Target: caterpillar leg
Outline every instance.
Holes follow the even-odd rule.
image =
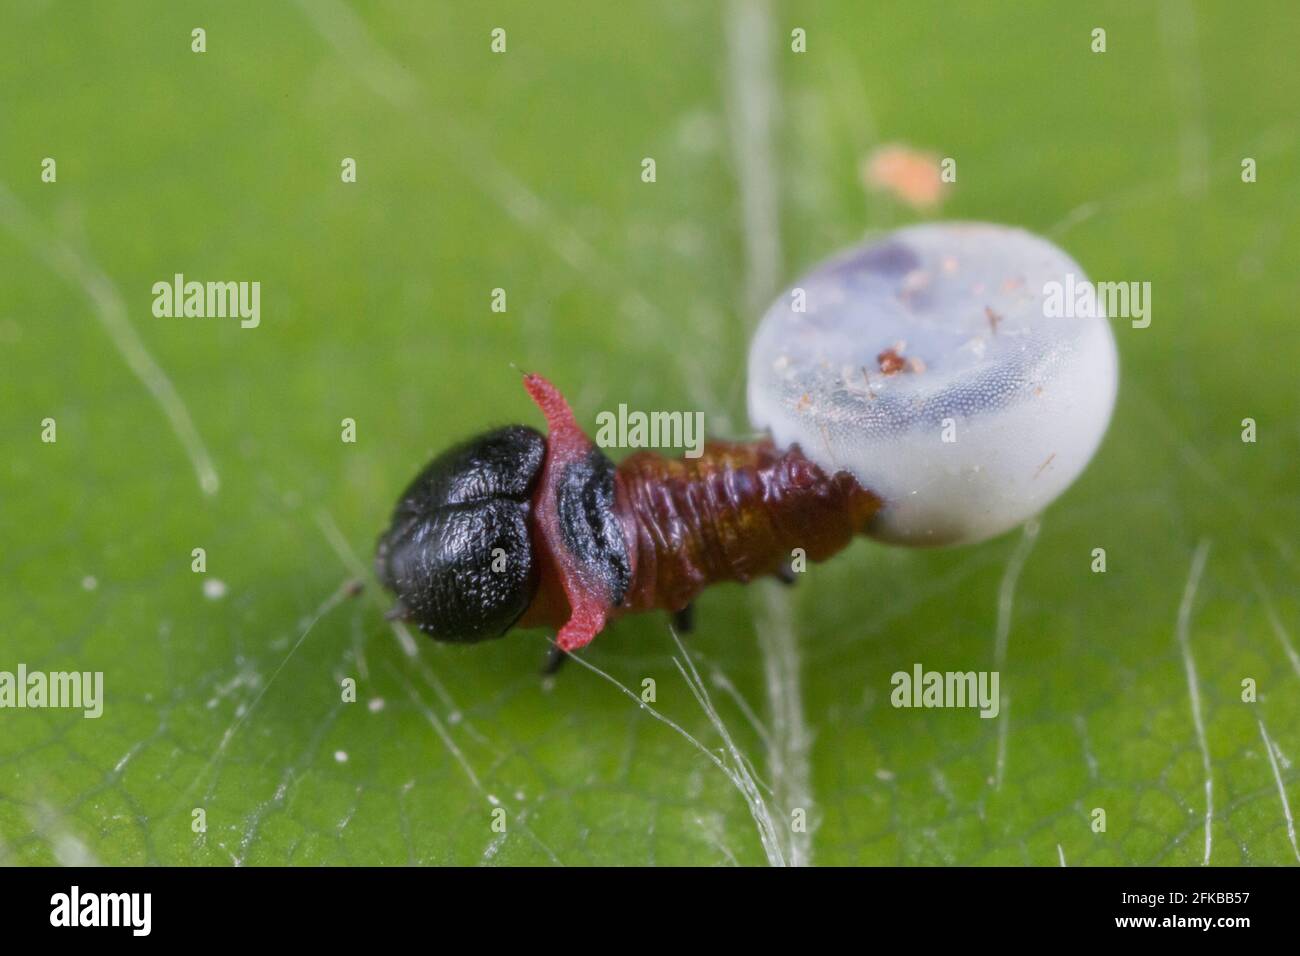
[[[680,634],[693,633],[695,622],[694,607],[693,603],[689,603],[682,608],[672,613],[671,620],[673,628]]]
[[[568,658],[568,653],[556,645],[551,645],[547,652],[541,672],[541,676],[550,676],[555,674],[561,669]]]

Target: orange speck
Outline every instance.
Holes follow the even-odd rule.
[[[863,165],[863,178],[866,185],[875,190],[890,193],[897,199],[914,208],[923,209],[936,207],[941,200],[943,188],[940,172],[939,157],[935,154],[921,151],[899,144],[891,144],[880,147],[867,157]]]

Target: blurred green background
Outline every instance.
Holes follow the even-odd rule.
[[[1188,864],[1205,860],[1206,764],[1193,718],[1187,662],[1194,661],[1213,802],[1211,864],[1297,863],[1286,800],[1300,803],[1300,594],[1296,299],[1300,298],[1295,4],[1275,3],[767,3],[3,2],[0,42],[0,670],[104,670],[107,705],[99,721],[57,710],[0,711],[0,862],[660,864]],[[409,476],[444,444],[500,422],[540,423],[509,363],[541,371],[565,389],[586,426],[602,408],[703,409],[716,436],[745,433],[743,370],[748,336],[767,296],[837,248],[919,216],[862,186],[862,158],[889,141],[957,158],[958,182],[940,215],[1018,224],[1057,240],[1095,277],[1153,283],[1152,326],[1114,323],[1122,361],[1120,402],[1107,441],[1085,476],[1044,515],[1037,541],[1013,534],[973,549],[915,553],[861,542],[790,589],[722,587],[705,594],[687,647],[736,749],[729,751],[673,662],[681,658],[661,615],[619,621],[592,645],[585,658],[637,693],[653,677],[657,709],[735,771],[738,752],[774,825],[767,850],[741,790],[705,754],[598,675],[573,664],[549,684],[537,676],[546,641],[536,632],[469,649],[420,642],[413,660],[383,618],[384,596],[339,597]],[[1004,719],[889,707],[889,676],[917,661],[943,671],[993,667],[1002,594]],[[262,282],[262,323],[153,317],[151,285],[174,275]],[[1186,617],[1186,658],[1175,627],[1198,543],[1210,548]],[[220,481],[217,494],[202,492],[194,459],[207,453]],[[1258,183],[1241,182],[1241,158],[1257,159]],[[488,310],[494,287],[507,289],[508,313]],[[1092,28],[1107,29],[1107,53],[1090,52]],[[57,159],[57,183],[40,182],[42,158]],[[357,183],[340,182],[342,158],[357,159]],[[507,53],[490,52],[492,28],[507,30]],[[1090,573],[1095,547],[1107,549],[1108,573]],[[194,547],[206,548],[207,575],[190,571]],[[809,833],[790,832],[793,809],[807,811]],[[341,419],[356,419],[357,443],[340,441]],[[45,417],[57,419],[57,444],[40,442]],[[207,30],[207,53],[190,52],[193,28]],[[793,28],[807,30],[807,53],[790,52]],[[1258,421],[1258,442],[1240,441],[1244,417]],[[640,181],[645,156],[657,160],[657,183]],[[358,681],[357,703],[340,701],[345,677]],[[1257,681],[1258,702],[1241,702],[1242,679]]]

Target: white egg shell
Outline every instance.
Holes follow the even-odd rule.
[[[1045,308],[1049,283],[1078,286],[1088,280],[1078,265],[1054,244],[1020,229],[974,222],[910,226],[855,248],[815,268],[773,302],[754,336],[748,362],[748,404],[754,426],[769,430],[779,447],[796,445],[825,471],[848,470],[884,503],[868,533],[885,541],[914,545],[966,544],[1000,534],[1039,513],[1071,484],[1095,453],[1112,415],[1118,383],[1117,353],[1106,317],[1054,317]]]

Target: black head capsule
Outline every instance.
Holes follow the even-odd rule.
[[[529,607],[539,583],[530,535],[531,494],[545,457],[546,441],[539,432],[518,424],[486,433],[439,455],[412,482],[399,501],[387,531],[379,539],[375,563],[377,577],[399,600],[399,613],[437,640],[468,643],[504,635]]]

